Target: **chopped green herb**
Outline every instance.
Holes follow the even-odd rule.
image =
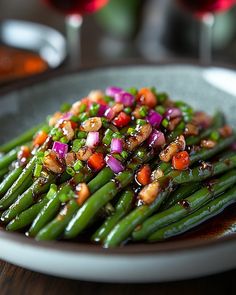
[[[79,171],[83,166],[82,162],[79,160],[77,160],[74,165],[73,167],[75,171]]]
[[[34,177],[38,178],[39,177],[40,177],[43,165],[42,167],[42,165],[37,163],[35,166],[34,173]]]
[[[214,141],[218,141],[220,138],[220,133],[217,131],[213,131],[210,135],[210,139]]]
[[[127,134],[131,135],[135,135],[136,131],[135,128],[131,127],[129,127],[127,131]]]
[[[162,125],[164,128],[167,128],[169,124],[169,121],[166,117],[164,120],[163,118]]]
[[[105,145],[110,145],[112,139],[113,133],[114,132],[110,129],[107,129],[103,138],[102,141]]]
[[[71,189],[67,194],[60,194],[60,196],[59,197],[61,202],[64,203],[68,201],[73,198],[75,194],[74,193]]]
[[[126,107],[124,110],[125,113],[130,114],[132,111],[133,110],[129,107]]]
[[[84,104],[81,104],[79,108],[79,112],[80,114],[86,111],[87,106],[85,105],[87,104],[82,103]]]
[[[159,114],[163,115],[164,114],[166,110],[165,109],[162,105],[158,105],[155,109]]]
[[[114,100],[113,99],[113,98],[109,96],[107,96],[105,95],[103,99],[104,99],[104,101],[108,103]]]
[[[121,155],[123,159],[127,159],[128,155],[128,152],[123,150],[121,153]]]
[[[74,115],[69,119],[74,122],[78,122],[79,121],[79,117]]]
[[[113,133],[112,137],[115,138],[122,138],[122,137],[121,133],[117,132]]]
[[[127,92],[135,96],[136,96],[138,92],[137,88],[133,87],[132,87],[128,89],[127,88]]]
[[[142,159],[144,157],[145,153],[143,150],[139,150],[137,153],[137,156]]]
[[[90,107],[89,114],[92,116],[96,116],[100,107],[100,105],[98,104],[94,104]]]
[[[50,199],[55,195],[56,192],[57,194],[57,185],[56,184],[52,184],[51,183],[50,188],[46,196],[49,200]]]
[[[60,108],[60,111],[63,113],[68,112],[71,108],[71,104],[67,103],[63,103]]]
[[[65,136],[63,136],[60,140],[60,142],[64,143],[68,143],[69,141],[67,137]]]
[[[137,125],[142,126],[148,123],[146,122],[148,121],[141,119],[137,119],[136,123],[137,121]]]
[[[84,146],[84,145],[86,141],[85,139],[75,139],[72,144],[72,151],[74,152],[78,152],[81,147]]]
[[[77,134],[77,138],[80,139],[86,138],[87,136],[87,132],[83,131],[79,131]]]
[[[72,176],[76,175],[75,174],[75,170],[71,167],[67,167],[66,172],[68,174]]]
[[[87,113],[85,112],[81,113],[79,116],[79,120],[82,122],[86,121],[89,117]]]
[[[105,118],[100,119],[102,120],[102,124],[104,128],[108,128],[109,124],[108,120]]]
[[[147,116],[148,112],[148,108],[145,106],[141,106],[139,110],[139,112],[140,116],[145,117]]]

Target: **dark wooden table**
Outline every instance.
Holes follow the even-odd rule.
[[[168,283],[150,284],[114,284],[94,283],[58,278],[29,271],[2,261],[0,261],[0,294],[3,295],[33,295],[41,295],[45,294],[50,295],[54,294],[58,295],[61,294],[65,295],[73,294],[100,295],[104,294],[109,295],[109,294],[116,295],[120,294],[125,295],[139,294],[152,295],[167,295],[171,294],[192,295],[225,295],[223,294],[232,295],[236,294],[236,286],[235,284],[236,270],[217,275],[192,280]]]

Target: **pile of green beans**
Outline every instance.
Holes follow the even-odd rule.
[[[0,147],[0,152],[4,153],[0,160],[0,176],[3,180],[0,185],[0,206],[1,222],[5,224],[7,231],[15,231],[22,230],[29,236],[39,240],[73,239],[92,229],[91,236],[91,241],[101,244],[105,247],[114,247],[122,245],[129,241],[140,241],[157,242],[181,234],[218,214],[225,208],[236,201],[236,153],[228,149],[236,140],[235,132],[231,137],[221,139],[213,149],[201,148],[190,156],[190,169],[182,171],[173,170],[170,164],[160,163],[158,156],[152,149],[148,151],[143,147],[139,147],[131,156],[124,171],[116,175],[107,166],[98,173],[92,172],[85,167],[71,177],[67,176],[59,182],[53,173],[45,173],[35,180],[33,178],[33,172],[37,159],[36,155],[31,158],[25,167],[17,166],[11,171],[11,166],[16,160],[20,146],[30,141],[36,132],[42,126],[36,126],[19,137]],[[152,170],[161,167],[164,172],[164,176],[158,180],[161,186],[161,191],[151,204],[135,205],[136,195],[132,185],[135,173],[143,163],[149,163]],[[66,198],[71,192],[71,182],[75,186],[82,182],[87,184],[91,195],[81,207],[74,198]],[[207,138],[210,133],[224,124],[224,118],[218,114],[212,127],[195,137],[189,137],[187,141],[189,145],[198,144],[203,138]],[[104,217],[104,209],[108,203],[112,210]],[[203,165],[201,161],[209,161],[210,165]],[[220,157],[220,161],[215,161],[216,157]]]

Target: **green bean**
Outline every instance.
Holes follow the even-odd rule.
[[[199,182],[193,182],[195,183],[190,183],[186,185],[181,185],[176,191],[172,193],[160,209],[161,211],[167,209],[180,201],[184,199],[192,194],[201,187],[201,183]]]
[[[19,136],[8,142],[0,146],[0,152],[8,152],[14,148],[23,144],[31,140],[35,133],[45,125],[41,124],[32,128]]]
[[[16,161],[17,155],[17,154],[19,150],[18,148],[12,150],[11,151],[4,155],[0,158],[0,169],[1,169],[8,167],[15,159]]]
[[[0,178],[2,181],[2,179],[9,171],[8,167],[6,167],[0,170]]]
[[[6,193],[8,189],[9,189],[19,176],[22,172],[23,171],[23,167],[19,166],[20,167],[17,167],[9,173],[1,183],[0,186],[0,195],[2,195]]]
[[[230,137],[225,139],[221,139],[214,148],[210,149],[206,149],[204,148],[191,154],[190,155],[190,164],[191,166],[197,162],[199,161],[203,161],[209,159],[225,149],[231,145],[236,139],[236,133],[234,133],[233,136]],[[171,163],[169,163],[161,162],[161,164],[159,166],[160,169],[167,174],[172,171],[172,167]]]
[[[50,185],[50,183],[56,178],[50,174],[45,177],[39,177],[23,194],[19,196],[16,200],[7,210],[2,213],[1,220],[4,222],[8,222],[14,218],[23,211],[32,205],[37,200],[36,197],[37,196],[44,193],[49,189]]]
[[[60,207],[61,203],[60,199],[61,195],[66,195],[70,192],[71,188],[72,187],[68,184],[63,184],[59,191],[55,193],[52,197],[42,209],[38,214],[34,220],[28,232],[29,237],[30,236],[35,237],[42,228],[50,221],[54,218],[58,211]]]
[[[5,209],[9,207],[17,198],[20,194],[22,194],[27,187],[28,187],[27,184],[31,182],[32,182],[31,179],[33,173],[33,169],[35,165],[36,161],[36,156],[34,156],[23,170],[19,177],[17,179],[9,189],[0,201],[0,209]]]
[[[212,198],[224,192],[236,182],[236,170],[232,170],[220,178],[216,180],[208,187],[204,187],[182,201],[166,210],[158,213],[149,218],[144,222],[140,228],[133,232],[132,238],[135,240],[144,240],[150,235],[157,230],[173,222],[177,221],[187,215],[196,210],[206,203]]]
[[[24,211],[22,212],[17,216],[6,226],[6,230],[11,231],[16,231],[26,227],[26,226],[30,225],[37,215],[46,204],[47,204],[48,200],[45,196],[41,199],[41,200]]]
[[[118,246],[125,242],[130,236],[135,228],[156,211],[157,211],[160,206],[165,199],[169,196],[169,193],[170,192],[166,191],[159,194],[159,195],[154,201],[151,205],[142,205],[138,207],[132,211],[117,224],[111,231],[105,239],[103,245],[105,248],[114,247]]]
[[[92,240],[96,242],[102,242],[119,221],[130,211],[132,204],[134,196],[134,192],[133,191],[129,189],[130,190],[125,190],[121,196],[116,206],[114,214],[107,218],[100,228],[96,231],[92,237]]]
[[[147,152],[143,154],[143,159],[140,159],[138,156],[133,158],[124,171],[117,175],[114,179],[110,181],[92,195],[77,212],[67,226],[65,232],[65,238],[72,238],[78,235],[81,231],[85,229],[89,223],[90,219],[97,214],[102,207],[110,201],[125,187],[133,181],[133,176],[135,172],[141,164],[150,160],[153,156],[153,152],[147,153]]]
[[[40,232],[38,229],[34,230],[33,225],[30,231],[30,235],[36,235],[36,239],[41,240],[50,240],[58,238],[63,232],[65,228],[73,216],[75,212],[79,209],[78,203],[74,200],[70,200],[62,209],[56,217],[43,227],[41,227]],[[88,186],[90,193],[93,193],[101,187],[112,177],[113,173],[110,168],[105,168],[99,172],[97,176],[92,179],[88,184]],[[87,182],[91,178],[89,175],[83,174],[83,178],[79,175],[74,177],[72,182],[75,184],[82,182]],[[59,208],[55,207],[49,210],[57,212]]]
[[[107,183],[114,175],[114,174],[110,168],[106,167],[105,166],[98,174],[98,175],[91,180],[88,185],[90,192],[93,193]]]
[[[64,230],[68,223],[71,219],[74,214],[78,209],[79,207],[77,201],[73,199],[67,203],[57,216],[57,217],[40,230],[36,236],[36,240],[54,240],[61,236],[63,234]]]
[[[234,132],[234,134],[228,138],[222,139],[216,144],[216,146],[211,149],[203,149],[197,152],[195,152],[190,155],[191,163],[192,164],[193,164],[199,161],[203,161],[210,158],[214,156],[218,153],[222,151],[228,147],[235,142],[236,138],[236,132]]]
[[[174,236],[179,235],[199,225],[213,217],[219,214],[227,207],[232,204],[236,202],[236,185],[234,187],[222,195],[211,201],[196,211],[180,220],[158,230],[154,233],[148,237],[148,241],[151,242],[161,241]]]
[[[175,170],[169,173],[167,177],[169,177],[173,182],[177,184],[181,184],[191,182],[201,181],[208,178],[212,176],[215,176],[232,169],[236,167],[236,155],[234,155],[222,161],[211,164],[207,164],[207,163],[194,168],[183,171],[179,171]],[[161,183],[162,179],[160,179]]]

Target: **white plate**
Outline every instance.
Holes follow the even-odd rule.
[[[40,243],[25,237],[21,234],[8,233],[0,229],[0,258],[15,264],[37,271],[64,277],[94,281],[113,282],[158,282],[191,278],[201,276],[231,269],[236,266],[236,239],[232,223],[220,234],[209,237],[204,236],[172,241],[159,244],[145,245],[146,244],[130,245],[115,249],[103,249],[99,246],[92,245],[60,242]],[[0,101],[0,120],[5,123],[0,126],[1,139],[7,140],[27,128],[33,123],[40,122],[43,117],[54,111],[65,101],[72,101],[85,95],[92,89],[104,88],[109,85],[115,85],[124,87],[137,86],[156,86],[158,90],[168,92],[173,99],[179,99],[187,101],[195,107],[212,112],[218,108],[226,112],[231,123],[235,124],[236,102],[236,71],[219,68],[204,68],[188,65],[163,65],[161,66],[132,66],[101,68],[55,77],[51,79],[45,79],[38,83],[26,88],[15,89],[2,95]]]

